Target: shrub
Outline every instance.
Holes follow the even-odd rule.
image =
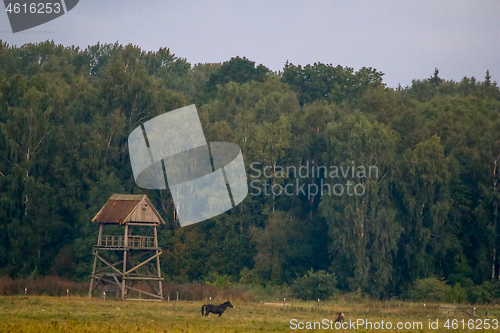
[[[246,266],[240,273],[241,279],[240,277],[239,283],[247,285],[261,285],[263,284],[263,280],[262,278],[256,269],[249,270]]]
[[[487,303],[491,301],[492,300],[492,296],[488,290],[487,286],[483,285],[470,287],[468,291],[468,297],[470,302],[473,303]]]
[[[488,281],[484,282],[482,286],[491,296],[490,302],[494,300],[495,299],[499,299],[500,297],[500,281],[496,280],[491,280],[493,281]]]
[[[457,283],[453,287],[448,289],[446,294],[445,296],[447,301],[450,302],[454,302],[463,303],[467,302],[468,296],[467,298],[467,293],[466,289],[462,288],[461,284]]]
[[[448,301],[448,297],[452,292],[451,287],[447,285],[445,281],[434,278],[429,278],[425,279],[418,279],[408,292],[408,298],[415,301]]]
[[[211,273],[206,279],[205,282],[206,284],[219,288],[223,288],[228,287],[232,284],[232,280],[231,279],[228,275],[224,274],[225,275],[220,275],[215,273]]]
[[[292,289],[295,297],[304,300],[309,300],[326,299],[332,296],[336,291],[335,287],[336,283],[336,279],[334,275],[321,270],[315,272],[311,269],[305,276],[297,279],[292,283]]]

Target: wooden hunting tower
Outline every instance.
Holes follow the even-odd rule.
[[[162,280],[160,270],[160,256],[162,252],[158,245],[157,230],[158,225],[165,223],[146,195],[129,195],[113,194],[97,214],[92,221],[99,223],[99,234],[97,242],[93,250],[94,260],[88,297],[92,297],[92,292],[101,284],[105,291],[120,293],[123,299],[143,299],[142,296],[154,300],[163,300]],[[142,290],[133,286],[140,281],[147,283],[151,287],[151,292]],[[107,235],[102,233],[105,226],[110,231],[116,235]],[[132,233],[133,228],[135,233],[139,231],[142,235]],[[121,236],[115,234],[123,232]],[[131,297],[138,294],[137,298]]]

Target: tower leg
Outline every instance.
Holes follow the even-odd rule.
[[[94,260],[92,273],[90,285],[89,290],[89,298],[91,298],[93,289],[94,287],[94,278],[96,270],[97,264],[97,255],[98,251],[96,249],[94,252]],[[97,243],[97,245],[101,245],[102,232],[103,228],[103,224],[101,222],[99,229],[99,233]]]
[[[89,292],[89,298],[93,297],[92,296],[93,287],[94,281],[94,277],[96,269],[97,262],[97,258],[94,253],[94,260],[92,274],[90,283]]]
[[[123,261],[123,265],[122,284],[122,299],[125,299],[127,291],[126,290],[126,277],[125,275],[127,271],[127,261],[128,241],[128,225],[125,225],[124,247]]]
[[[159,255],[158,255],[160,251],[158,247],[157,227],[155,225],[154,228],[154,245],[155,243],[157,258],[156,256],[157,268],[158,277],[161,278],[160,261]],[[162,282],[161,280],[158,281],[159,285],[159,295],[163,300],[163,295]]]

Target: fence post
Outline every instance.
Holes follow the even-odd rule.
[[[24,297],[26,300],[28,297],[27,292],[27,288],[25,288],[25,292]]]

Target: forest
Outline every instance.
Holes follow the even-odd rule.
[[[420,281],[435,281],[483,298],[490,294],[500,298],[500,182],[500,90],[485,67],[485,78],[464,77],[460,82],[440,78],[438,69],[412,81],[410,86],[387,87],[383,80],[384,73],[371,67],[353,68],[320,63],[301,65],[286,62],[277,73],[244,57],[234,57],[222,63],[191,64],[164,47],[153,53],[132,45],[99,44],[83,49],[46,42],[13,47],[0,40],[0,275],[15,279],[55,275],[75,281],[88,281],[92,268],[92,248],[97,239],[98,226],[90,221],[113,193],[147,194],[167,223],[159,230],[163,278],[177,283],[222,281],[265,286],[289,286],[315,278],[334,277],[335,289],[382,299],[404,295]],[[186,227],[179,227],[169,190],[142,190],[134,182],[127,145],[128,134],[140,124],[163,113],[195,103],[208,142],[225,141],[241,146],[249,180],[249,195],[240,205],[220,216]],[[360,184],[364,193],[338,195],[313,189]],[[338,169],[338,178],[329,174],[333,167]],[[292,184],[289,196],[280,191]],[[298,174],[306,167],[317,171]],[[357,172],[366,167],[366,175]]]

